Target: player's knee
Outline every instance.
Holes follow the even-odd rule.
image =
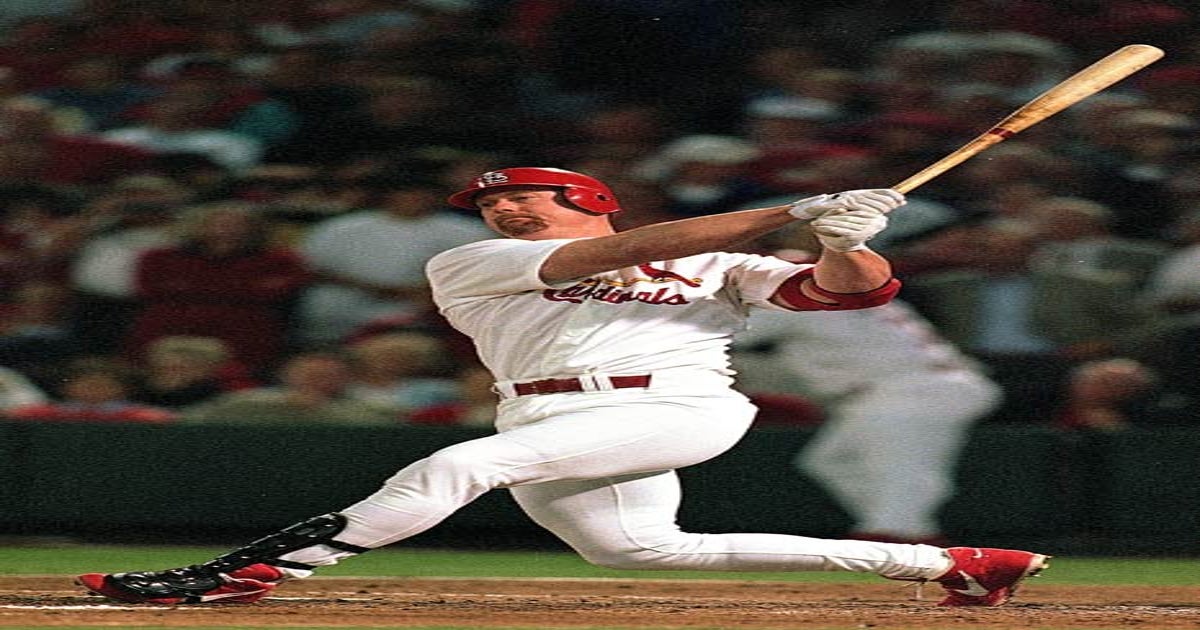
[[[488,460],[474,448],[466,448],[465,443],[444,448],[410,465],[385,482],[385,489],[398,490],[407,494],[415,487],[425,490],[431,488],[458,488],[460,492],[468,488],[474,491],[485,491],[495,486],[495,481],[492,467],[488,465]]]
[[[591,564],[606,568],[620,570],[634,570],[661,569],[670,568],[663,565],[664,554],[651,550],[642,548],[628,548],[624,549],[605,549],[581,551],[580,555]]]
[[[479,460],[468,448],[463,448],[463,445],[454,445],[440,450],[428,456],[425,461],[427,466],[437,472],[450,472],[470,470]]]
[[[629,541],[624,544],[605,546],[594,546],[577,550],[583,558],[592,564],[607,568],[623,570],[668,570],[678,568],[679,562],[684,562],[688,552],[695,544],[694,536],[676,530],[653,538],[636,541]]]
[[[426,465],[434,475],[446,475],[457,478],[469,478],[478,483],[485,483],[488,478],[494,476],[499,467],[495,461],[495,453],[484,446],[471,441],[460,443],[443,448],[428,456],[425,461]]]

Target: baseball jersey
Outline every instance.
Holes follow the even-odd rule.
[[[525,380],[591,373],[638,374],[673,368],[693,368],[731,374],[727,351],[731,336],[743,328],[750,307],[780,309],[768,300],[786,278],[812,265],[790,263],[780,259],[740,253],[711,253],[631,267],[547,285],[538,276],[542,264],[556,249],[576,239],[537,240],[491,239],[454,248],[432,258],[426,267],[435,303],[453,326],[473,339],[481,360],[498,381]]]

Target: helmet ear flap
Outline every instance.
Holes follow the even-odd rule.
[[[573,204],[590,212],[598,214],[607,214],[620,210],[614,195],[607,192],[579,186],[567,186],[564,190],[564,196]]]

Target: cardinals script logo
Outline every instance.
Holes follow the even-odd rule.
[[[568,288],[556,290],[552,289],[543,291],[542,296],[550,301],[580,304],[587,300],[591,300],[614,304],[620,304],[631,302],[660,305],[680,305],[691,303],[675,286],[664,286],[655,290],[649,289],[637,290],[638,285],[645,284],[655,285],[680,283],[688,287],[698,287],[703,283],[701,278],[687,278],[671,271],[654,268],[647,264],[637,266],[646,277],[636,277],[630,280],[619,280],[588,278]]]

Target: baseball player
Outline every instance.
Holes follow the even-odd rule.
[[[891,300],[898,288],[888,262],[864,244],[887,225],[886,213],[904,203],[902,194],[886,189],[824,194],[780,206],[680,220],[615,233],[608,219],[621,206],[607,185],[583,174],[549,168],[522,167],[486,172],[448,199],[455,206],[478,209],[487,225],[506,238],[480,241],[437,254],[426,266],[436,304],[453,325],[474,340],[480,358],[493,375],[498,396],[496,434],[449,446],[400,470],[374,494],[339,511],[307,519],[202,564],[160,571],[80,575],[77,581],[91,592],[128,603],[256,602],[282,581],[309,576],[316,568],[422,533],[488,490],[508,487],[522,510],[593,564],[626,569],[757,571],[857,571],[894,579],[939,582],[947,591],[944,606],[993,606],[1005,603],[1021,580],[1046,566],[1046,555],[1016,550],[956,548],[752,533],[702,534],[684,532],[675,522],[681,492],[675,469],[706,461],[735,445],[750,425],[756,409],[733,389],[726,348],[751,309],[834,310],[873,307]],[[825,249],[816,264],[795,264],[776,258],[723,251],[798,221],[811,221]]]
[[[963,443],[974,424],[997,407],[1002,397],[1001,388],[978,370],[973,361],[940,336],[926,320],[899,299],[887,304],[868,309],[796,313],[759,309],[750,314],[748,329],[737,336],[734,352],[736,366],[741,348],[768,345],[773,351],[765,356],[754,352],[755,368],[792,378],[798,387],[822,404],[827,419],[795,460],[797,467],[817,480],[855,520],[851,538],[898,542],[938,543],[942,539],[937,512],[952,492],[954,472]]]

